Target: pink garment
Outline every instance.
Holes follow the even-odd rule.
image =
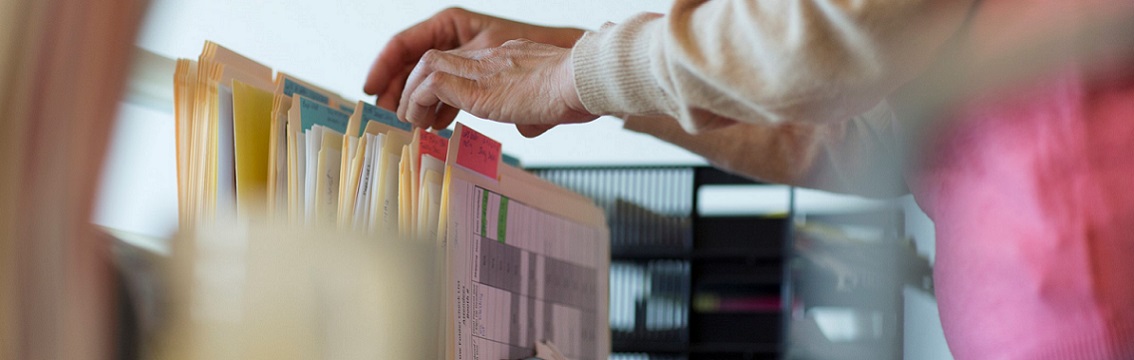
[[[1129,62],[1120,62],[1108,79],[1090,81],[1078,64],[1036,83],[968,103],[931,147],[908,183],[916,199],[937,225],[935,281],[944,331],[952,353],[958,359],[1134,359],[1134,72]],[[1129,0],[983,0],[968,30],[964,51],[978,62],[1038,34],[1050,35],[1056,25],[1092,23],[1091,17],[1134,6]]]
[[[1134,359],[1134,77],[1111,79],[1109,83],[1087,85],[1080,73],[1072,70],[1028,93],[968,107],[948,133],[942,135],[910,182],[912,193],[937,225],[936,286],[944,330],[952,353],[958,359]]]

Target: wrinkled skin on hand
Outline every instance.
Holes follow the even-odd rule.
[[[516,123],[521,134],[534,137],[559,123],[588,121],[574,88],[569,49],[584,33],[581,29],[542,27],[484,15],[452,7],[394,36],[375,60],[364,87],[366,93],[378,96],[377,106],[398,112],[401,119],[423,126],[445,128],[451,123],[461,108],[476,115],[494,120]],[[466,73],[434,75],[439,62],[465,66]],[[409,112],[409,99],[419,91],[419,100],[433,103],[433,109],[420,102]],[[455,107],[441,98],[443,89],[451,101],[472,100]],[[458,84],[484,86],[488,88],[469,87],[453,90]],[[527,38],[526,41],[503,46],[507,41]],[[536,108],[522,108],[533,104],[540,105]]]

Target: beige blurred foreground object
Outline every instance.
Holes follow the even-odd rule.
[[[109,243],[96,235],[90,222],[93,196],[110,129],[127,74],[133,41],[146,0],[0,0],[0,201],[0,359],[105,359],[113,357],[113,310]]]
[[[150,358],[163,359],[434,359],[439,357],[440,311],[439,252],[434,244],[394,239],[377,239],[349,232],[281,226],[254,226],[248,227],[220,227],[178,237],[175,241],[168,276],[171,303],[167,325],[156,344],[149,344]]]

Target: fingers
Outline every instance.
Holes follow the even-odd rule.
[[[462,35],[466,37],[477,30],[469,28],[478,21],[471,21],[478,15],[459,8],[452,8],[443,11],[424,21],[409,28],[394,36],[380,53],[373,64],[364,85],[364,92],[370,95],[374,95],[389,87],[398,74],[405,66],[415,64],[429,49],[437,49],[446,50],[458,47],[462,41]]]
[[[425,80],[430,75],[437,72],[442,72],[475,80],[482,71],[479,61],[471,59],[449,52],[431,50],[424,54],[418,64],[409,75],[404,85],[402,96],[399,102],[398,111],[398,116],[406,121],[406,110],[410,103],[409,97]]]
[[[363,90],[366,94],[375,95],[379,91],[388,87],[399,71],[407,64],[413,64],[432,44],[431,33],[424,32],[423,27],[438,27],[432,19],[406,30],[392,38],[379,54],[372,66],[365,82]]]
[[[524,38],[517,39],[513,39],[505,42],[499,47],[511,49],[522,48],[526,46],[542,46],[547,44],[540,44]]]
[[[414,65],[407,65],[391,80],[389,84],[382,93],[378,94],[376,105],[392,112],[396,112],[398,107],[405,84],[409,75],[413,71]]]
[[[404,119],[417,127],[426,128],[443,123],[439,121],[441,114],[455,117],[455,112],[450,113],[445,110],[438,112],[438,106],[443,103],[457,109],[469,109],[476,101],[478,94],[478,86],[475,81],[444,72],[433,72],[413,90],[412,94],[402,99],[408,99],[404,108]],[[451,122],[451,118],[444,121]]]
[[[434,130],[439,130],[447,128],[454,121],[460,110],[460,109],[447,105],[443,104],[438,111],[437,118],[433,125]]]
[[[517,124],[516,127],[519,132],[525,137],[529,138],[533,138],[539,136],[553,128],[556,125],[547,125],[539,124],[533,125]]]
[[[469,51],[428,51],[407,78],[398,109],[398,118],[422,128],[443,128],[449,125],[456,116],[456,109],[464,110],[475,116],[496,121],[532,125],[517,128],[524,136],[534,137],[548,131],[553,124],[587,122],[598,116],[573,108],[565,99],[576,92],[570,73],[561,68],[570,66],[568,49],[522,40],[508,42],[498,48]]]

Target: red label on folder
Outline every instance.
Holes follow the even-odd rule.
[[[420,139],[419,158],[419,164],[421,155],[429,155],[442,161],[446,160],[448,145],[448,139],[442,137],[434,133],[426,131],[421,131]]]
[[[462,129],[458,145],[456,163],[469,169],[475,171],[492,179],[497,179],[497,172],[501,157],[501,144],[494,140],[477,132],[466,126]]]

